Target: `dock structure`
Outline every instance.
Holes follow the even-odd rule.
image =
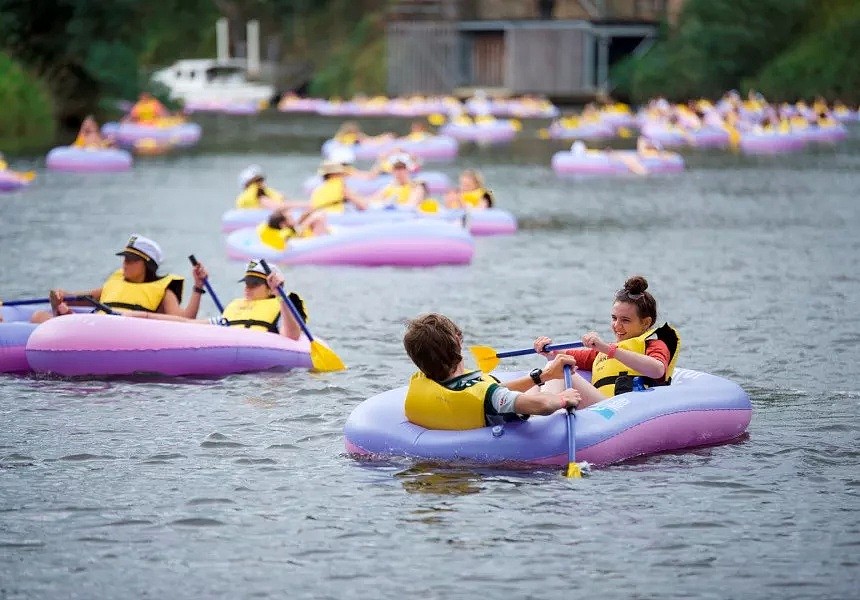
[[[386,30],[387,39],[388,91],[389,95],[430,94],[467,94],[480,88],[489,94],[508,95],[537,94],[560,100],[588,99],[611,90],[609,67],[626,55],[644,52],[656,39],[659,21],[674,18],[683,0],[403,0],[392,5]]]

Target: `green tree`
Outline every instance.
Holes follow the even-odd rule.
[[[620,68],[622,91],[638,102],[658,94],[677,100],[700,96],[716,97],[729,89],[739,86],[743,78],[755,75],[776,56],[791,46],[805,30],[811,17],[814,3],[810,0],[687,0],[677,27],[643,57],[631,60]]]
[[[35,77],[29,74],[8,56],[0,52],[0,105],[3,109],[0,113],[0,147],[4,150],[23,150],[44,147],[52,140],[55,125],[50,95],[45,85]]]
[[[746,85],[759,90],[767,97],[780,101],[791,101],[800,98],[812,99],[820,95],[832,100],[838,99],[855,104],[860,102],[860,63],[856,60],[860,46],[860,5],[855,5],[847,10],[839,12],[839,19],[829,19],[822,29],[813,31],[788,51],[778,56],[754,77],[746,80]]]

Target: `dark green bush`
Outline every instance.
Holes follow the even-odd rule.
[[[55,129],[52,101],[45,85],[37,78],[27,73],[14,61],[5,54],[0,53],[0,104],[3,108],[0,112],[0,150],[22,150],[42,148],[51,143]]]

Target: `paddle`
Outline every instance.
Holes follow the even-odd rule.
[[[501,358],[527,355],[536,353],[535,348],[497,352],[491,346],[471,346],[470,350],[474,357],[480,370],[487,373],[495,369]],[[580,341],[547,345],[543,349],[544,352],[548,352],[565,349],[582,347],[583,343]]]
[[[220,314],[224,313],[224,308],[208,281],[208,277],[203,279],[203,284],[208,293],[210,294]],[[188,256],[189,261],[191,262],[192,266],[197,266],[199,263],[193,254]]]
[[[19,306],[39,304],[46,304],[50,302],[50,298],[34,298],[32,299],[28,299],[5,301],[0,301],[0,305],[7,306]],[[68,296],[64,299],[70,301],[84,299],[87,297],[73,296]]]
[[[77,299],[86,301],[90,303],[98,309],[110,315],[121,315],[110,307],[96,300],[90,296],[82,296]]]
[[[576,451],[575,444],[575,418],[574,409],[567,409],[566,417],[567,421],[568,453],[568,462],[565,476],[569,478],[582,478],[582,470],[575,460],[575,455]],[[572,388],[572,370],[570,365],[564,365],[564,378],[566,390]]]
[[[290,298],[284,291],[282,284],[276,288],[281,299],[290,310],[294,318],[310,342],[310,354],[313,367],[319,371],[334,371],[347,369],[345,365],[337,354],[332,350],[314,339],[310,331]],[[271,274],[271,270],[265,259],[260,259],[260,264],[264,271],[267,275]]]

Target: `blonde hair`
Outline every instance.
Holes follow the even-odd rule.
[[[477,188],[484,188],[485,186],[484,179],[481,173],[474,169],[467,169],[462,172],[460,177],[468,177],[472,178],[475,182]]]

